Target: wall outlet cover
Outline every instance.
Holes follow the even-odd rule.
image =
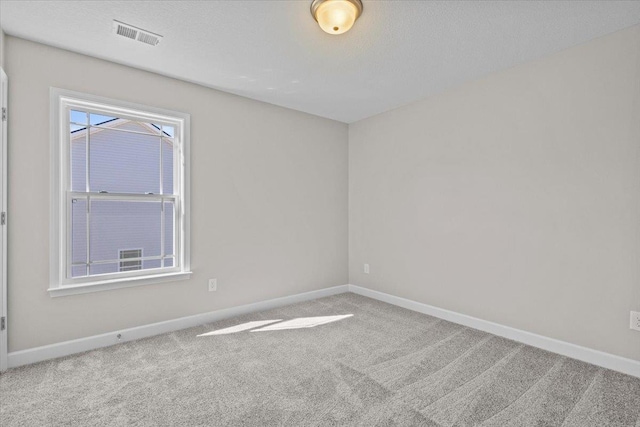
[[[364,272],[365,274],[369,274],[370,272],[370,268],[369,264],[364,264]]]
[[[209,279],[208,284],[208,288],[209,292],[213,292],[217,290],[217,279],[213,278],[215,279]]]
[[[630,328],[637,331],[640,331],[640,312],[631,311],[630,316]]]

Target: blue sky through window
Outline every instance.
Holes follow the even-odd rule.
[[[103,123],[117,119],[115,118],[117,117],[108,116],[97,114],[90,114],[90,123],[91,125],[95,125]]]
[[[86,124],[87,119],[86,116],[87,116],[85,112],[76,111],[71,109],[70,114],[70,121],[74,123],[82,124]]]
[[[87,124],[87,114],[84,112],[72,110],[70,112],[70,122],[77,124]],[[89,121],[91,125],[95,125],[99,124],[116,119],[116,117],[109,116],[98,114],[89,114]]]

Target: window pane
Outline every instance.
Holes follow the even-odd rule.
[[[71,187],[72,191],[86,191],[86,132],[84,129],[76,132],[71,132],[71,166]]]
[[[95,264],[90,265],[90,275],[105,274],[111,273],[115,273],[119,271],[119,265],[116,261],[115,263]]]
[[[173,138],[174,136],[175,131],[173,126],[168,126],[164,125],[162,126],[163,136],[167,136]]]
[[[163,194],[175,194],[173,185],[174,185],[173,179],[174,165],[174,140],[167,138],[163,138],[163,154]]]
[[[165,221],[164,225],[165,231],[165,244],[164,255],[174,255],[174,239],[175,241],[174,232],[174,202],[165,202],[164,207]]]
[[[118,119],[115,117],[98,114],[90,114],[90,124],[93,125],[103,125],[107,123],[114,121]]]
[[[109,129],[100,129],[90,134],[90,188],[92,192],[106,191],[112,193],[150,193],[159,194],[160,180],[160,138],[154,136],[137,134]]]
[[[165,258],[164,261],[164,266],[167,267],[173,267],[174,265],[174,259],[172,258]]]
[[[134,248],[141,249],[144,257],[160,256],[161,240],[161,202],[157,201],[150,202],[130,201],[111,201],[95,200],[91,202],[90,227],[90,251],[91,261],[120,260],[120,251]],[[145,261],[142,268],[147,268]],[[116,264],[116,271],[118,271],[119,264]]]
[[[81,124],[86,124],[87,122],[87,116],[86,112],[82,111],[71,110],[70,113],[70,122]]]
[[[71,200],[71,216],[72,264],[81,263],[87,263],[87,203],[86,199],[81,199],[75,198]]]
[[[161,260],[159,259],[155,260],[148,260],[144,261],[143,267],[144,269],[161,268]]]
[[[83,265],[79,266],[72,266],[71,269],[71,277],[73,278],[86,276],[87,270],[86,265]]]

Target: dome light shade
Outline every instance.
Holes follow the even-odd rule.
[[[318,23],[322,30],[329,34],[336,35],[349,31],[357,19],[362,14],[363,6],[361,0],[313,0],[311,7],[311,12],[314,18]]]

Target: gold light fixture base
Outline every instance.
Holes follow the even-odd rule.
[[[311,14],[318,23],[322,30],[330,34],[335,35],[342,34],[350,30],[353,25],[362,13],[363,9],[363,5],[361,0],[313,0],[311,4]]]

